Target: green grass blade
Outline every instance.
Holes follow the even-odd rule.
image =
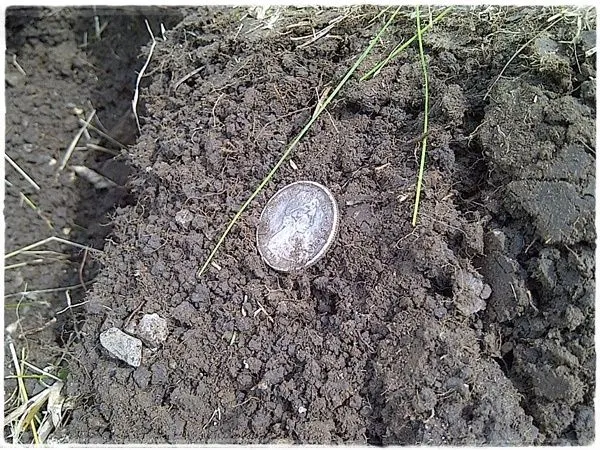
[[[404,43],[397,45],[391,53],[382,61],[381,61],[362,77],[361,77],[360,81],[364,81],[377,75],[387,64],[416,40],[418,36],[430,30],[433,26],[447,15],[453,8],[451,5],[442,11],[438,16],[426,26],[423,29],[419,28],[416,34]]]
[[[298,143],[304,136],[323,111],[336,96],[370,52],[378,41],[380,37],[392,22],[399,11],[401,7],[398,7],[378,33],[371,41],[367,48],[356,61],[333,91],[322,104],[318,105],[317,109],[305,126],[289,145],[279,160],[234,216],[219,239],[217,243],[202,266],[197,275],[200,276],[205,272],[218,250],[237,221],[252,201],[258,195],[271,179]]]
[[[422,38],[422,33],[420,23],[420,7],[417,5],[416,10],[417,34],[418,38],[420,59],[422,66],[424,78],[424,120],[422,146],[420,164],[418,176],[415,201],[412,222],[413,227],[416,226],[419,208],[420,196],[425,163],[427,143],[428,126],[429,104],[429,91],[427,65],[424,52]]]

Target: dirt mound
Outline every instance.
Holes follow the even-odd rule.
[[[486,110],[486,119],[480,130],[481,141],[495,174],[493,183],[503,184],[502,203],[511,216],[511,220],[491,223],[490,247],[494,249],[487,260],[481,260],[482,272],[491,283],[493,292],[488,305],[488,316],[506,343],[503,351],[510,359],[509,375],[519,390],[534,393],[525,409],[536,419],[551,441],[573,435],[588,443],[594,435],[590,431],[595,380],[594,321],[595,181],[595,112],[575,97],[542,89],[525,81],[502,81],[493,92],[493,102]]]
[[[157,39],[141,92],[142,135],[126,152],[132,172],[127,185],[135,203],[117,208],[102,260],[104,266],[87,298],[86,316],[66,387],[67,394],[81,398],[64,433],[72,443],[320,443],[475,445],[585,444],[593,441],[594,349],[594,110],[587,83],[596,70],[581,37],[570,46],[554,43],[568,39],[573,25],[567,20],[522,54],[537,65],[510,64],[499,82],[495,78],[518,49],[548,23],[549,11],[532,8],[464,10],[452,13],[426,35],[431,103],[428,159],[418,228],[411,224],[423,115],[423,75],[417,47],[410,47],[369,82],[352,78],[231,232],[206,275],[196,275],[226,225],[312,115],[318,100],[334,87],[382,24],[376,9],[212,9],[196,11]],[[306,178],[330,188],[340,207],[340,235],[323,260],[302,272],[279,274],[262,263],[254,237],[262,207],[280,187]],[[169,335],[155,350],[145,345],[140,367],[133,368],[113,358],[99,345],[99,334],[113,326],[132,333],[143,314],[156,314],[167,320]],[[364,73],[397,43],[415,34],[408,8],[359,72]],[[314,32],[333,24],[327,35],[311,42]]]

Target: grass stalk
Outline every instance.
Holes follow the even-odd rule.
[[[371,41],[369,45],[345,75],[325,101],[317,105],[315,113],[301,131],[292,141],[277,163],[245,202],[229,223],[221,236],[201,268],[197,273],[198,277],[204,274],[218,250],[237,221],[249,205],[268,183],[296,146],[308,131],[321,114],[327,107],[350,78],[363,61],[368,55],[379,40],[381,36],[392,22],[400,9],[399,6],[394,12],[375,37]]]
[[[44,215],[31,199],[28,198],[24,193],[20,192],[19,193],[20,197],[22,201],[40,217],[53,232],[54,228],[52,223],[51,220],[44,216]]]
[[[141,133],[141,128],[139,118],[137,113],[137,109],[139,94],[139,87],[140,83],[149,64],[151,59],[157,42],[152,31],[150,26],[147,20],[145,20],[145,24],[152,39],[152,43],[146,60],[143,66],[138,74],[136,81],[134,95],[132,101],[132,107],[133,113],[135,118],[138,131]]]
[[[13,361],[15,369],[15,373],[18,378],[18,384],[19,392],[22,403],[27,403],[29,399],[25,385],[21,377],[22,377],[23,373],[21,365],[19,362],[13,342],[9,342],[9,347]]]
[[[14,169],[31,185],[37,190],[39,191],[41,189],[39,185],[22,169],[5,153],[5,158]]]
[[[416,34],[407,41],[396,46],[392,52],[383,60],[376,65],[368,72],[360,78],[360,81],[364,81],[377,75],[390,61],[396,57],[424,33],[430,30],[433,26],[447,15],[454,7],[450,6],[446,8],[427,25],[422,29],[419,27]]]
[[[63,287],[44,289],[40,289],[36,290],[28,291],[27,290],[13,293],[5,294],[4,297],[5,299],[15,297],[25,297],[33,295],[45,294],[47,293],[62,292],[64,291],[78,289],[84,287],[80,284],[76,285],[72,285]],[[6,303],[5,306],[9,306]],[[94,281],[91,280],[87,282]]]
[[[96,110],[93,110],[88,117],[76,135],[71,142],[66,151],[64,156],[58,169],[59,172],[63,170],[66,166],[74,150],[82,136],[86,131],[91,121],[96,114]]]
[[[91,247],[87,246],[55,236],[52,236],[19,249],[9,253],[4,256],[5,260],[50,242],[57,242],[68,245],[85,250],[87,250],[91,252],[102,253],[102,251]]]
[[[416,193],[412,221],[413,228],[416,226],[419,208],[421,191],[426,157],[428,126],[429,104],[429,87],[427,65],[423,48],[422,33],[420,22],[420,7],[416,6],[416,12],[417,32],[420,58],[422,66],[424,79],[424,119],[422,145],[420,163],[418,175]]]

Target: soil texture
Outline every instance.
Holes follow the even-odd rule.
[[[8,10],[6,152],[45,188],[37,192],[8,168],[5,209],[7,252],[53,234],[103,250],[97,253],[66,247],[61,280],[33,264],[6,272],[5,290],[18,293],[33,279],[45,287],[74,285],[71,301],[86,303],[59,316],[55,313],[66,306],[64,290],[25,305],[31,334],[19,336],[19,327],[8,337],[21,346],[26,341],[41,367],[55,361],[63,348],[68,369],[63,395],[77,400],[55,439],[89,444],[286,443],[401,445],[584,445],[594,441],[595,149],[595,10],[576,9],[553,19],[551,9],[494,7],[456,8],[424,36],[430,101],[427,161],[417,227],[411,225],[424,118],[423,71],[416,41],[367,82],[358,79],[398,44],[415,35],[414,8],[403,8],[394,24],[233,228],[206,274],[197,274],[226,226],[310,118],[318,102],[333,90],[391,13],[371,6],[340,9],[233,8],[126,10]],[[338,238],[322,260],[307,269],[285,274],[270,269],[256,249],[256,229],[263,206],[278,189],[301,179],[325,184],[338,201],[340,218]],[[100,345],[99,335],[113,326],[135,336],[145,314],[156,314],[167,321],[166,340],[143,347],[139,368],[115,359]],[[81,108],[84,120],[94,108],[110,139],[90,131],[92,143],[115,150],[116,157],[88,149],[74,152],[64,171],[58,171],[66,147],[82,125],[72,108]],[[86,166],[115,181],[101,190],[74,174],[74,165]],[[139,91],[140,136],[130,108],[137,72],[149,57]],[[108,24],[99,41],[77,46],[85,29],[93,37],[94,14]],[[34,196],[40,210],[20,206],[19,192]],[[144,19],[148,18],[156,40],[151,47]],[[15,53],[27,76],[10,62]]]

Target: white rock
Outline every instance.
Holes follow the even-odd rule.
[[[156,348],[166,340],[168,335],[168,327],[166,319],[161,318],[158,314],[147,314],[142,317],[136,328],[136,335],[151,347]]]
[[[182,209],[175,214],[175,222],[183,226],[183,227],[187,227],[191,222],[193,218],[193,213],[190,211],[186,209]]]
[[[100,343],[110,354],[119,359],[134,367],[140,366],[142,354],[142,342],[138,339],[127,334],[117,328],[113,327],[100,334]]]

